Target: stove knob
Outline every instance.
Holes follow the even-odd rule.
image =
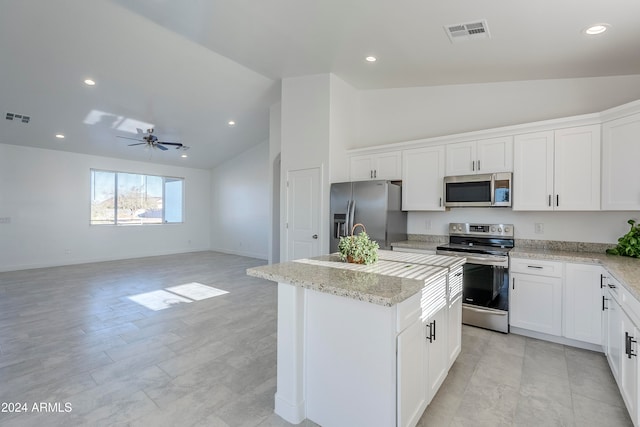
[[[491,227],[491,232],[495,232],[496,230],[496,228],[495,227]]]
[[[504,231],[508,233],[509,231],[510,233],[510,228],[509,227],[505,227]]]
[[[502,232],[502,228],[499,227],[498,230],[499,234],[500,233]]]

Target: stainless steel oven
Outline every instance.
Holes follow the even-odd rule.
[[[507,333],[509,332],[508,304],[508,252],[514,245],[514,239],[513,224],[487,224],[451,223],[449,227],[449,243],[438,247],[437,254],[464,257],[468,260],[464,266],[463,285],[463,323]]]

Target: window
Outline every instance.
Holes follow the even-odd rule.
[[[98,225],[105,224],[116,225],[178,223],[183,222],[183,209],[184,179],[180,178],[145,175],[119,172],[96,170],[91,169],[91,225]]]

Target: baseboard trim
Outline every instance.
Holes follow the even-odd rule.
[[[306,418],[305,407],[304,401],[296,403],[290,402],[289,400],[282,398],[276,391],[275,398],[274,413],[290,423],[295,424],[299,424]]]
[[[573,347],[604,353],[602,346],[600,345],[579,341],[563,337],[546,334],[511,326],[510,331],[511,333],[528,337],[556,343]]]

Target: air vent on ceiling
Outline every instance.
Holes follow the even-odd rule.
[[[23,123],[29,123],[30,119],[30,116],[19,114],[6,112],[6,119],[11,121],[15,120],[19,120]]]
[[[457,24],[443,26],[451,42],[454,43],[461,41],[477,39],[485,39],[490,38],[490,36],[486,20],[476,22]]]

